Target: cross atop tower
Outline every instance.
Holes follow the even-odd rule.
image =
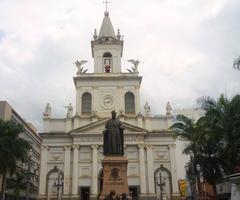
[[[107,1],[102,2],[104,3],[106,7],[106,12],[107,10],[107,4],[112,2],[105,0]]]

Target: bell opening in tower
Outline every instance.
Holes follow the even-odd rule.
[[[107,52],[103,54],[103,65],[105,73],[109,73],[112,72],[112,54],[108,52]]]

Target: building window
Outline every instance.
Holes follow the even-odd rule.
[[[82,96],[82,114],[90,114],[91,112],[92,103],[92,99],[91,94],[90,94],[86,92],[86,94],[85,92]]]
[[[128,91],[125,95],[125,113],[135,113],[135,98],[133,93],[129,92]]]
[[[107,52],[103,54],[103,64],[104,70],[106,73],[110,73],[112,70],[112,54],[108,52]]]

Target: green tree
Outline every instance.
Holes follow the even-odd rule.
[[[196,168],[197,163],[197,159],[199,152],[199,141],[201,141],[204,136],[203,132],[204,133],[202,125],[202,121],[200,118],[199,120],[195,122],[191,119],[183,115],[178,115],[177,118],[177,122],[173,124],[170,128],[174,133],[176,137],[179,137],[188,141],[183,151],[184,154],[190,155],[190,160],[187,164],[189,170],[187,170],[187,175],[189,180],[191,184],[191,190],[196,199],[196,188],[195,186],[197,173]]]
[[[240,165],[240,95],[235,96],[229,100],[222,95],[221,95],[219,99],[216,101],[210,98],[205,98],[201,99],[202,107],[206,110],[206,114],[204,118],[206,128],[210,137],[211,138],[215,139],[215,143],[219,143],[220,153],[219,151],[219,156],[222,160],[222,167],[227,174],[236,173]]]
[[[176,136],[183,138],[189,142],[184,149],[183,153],[190,155],[191,158],[187,165],[189,169],[187,172],[187,176],[192,184],[192,191],[196,196],[195,185],[197,178],[200,186],[199,181],[198,173],[196,167],[198,163],[202,170],[204,179],[211,184],[212,184],[214,192],[214,196],[216,196],[216,181],[222,176],[221,171],[222,159],[220,158],[221,146],[220,142],[222,138],[217,135],[212,133],[207,125],[209,124],[207,118],[203,117],[199,119],[195,122],[191,119],[190,119],[183,115],[177,115],[177,122],[170,127],[171,130],[173,130]]]
[[[19,133],[23,132],[23,127],[20,125],[12,121],[4,121],[0,119],[0,175],[1,173],[3,178],[2,185],[2,200],[6,199],[5,198],[6,176],[9,173],[11,176],[16,170],[17,166],[17,162],[20,161],[24,162],[27,158],[28,153],[31,148],[31,144],[27,141],[19,137]]]
[[[188,155],[192,154],[195,158],[198,152],[198,144],[201,139],[204,135],[202,130],[201,121],[203,120],[199,119],[196,123],[195,121],[183,115],[178,115],[176,119],[177,119],[177,122],[173,124],[170,128],[174,133],[176,137],[179,137],[184,139],[188,141],[189,142],[186,146],[183,151],[184,154],[188,154]]]
[[[34,174],[25,170],[16,170],[15,175],[7,179],[7,182],[6,189],[12,190],[16,198],[18,198],[20,194],[20,192],[26,191],[27,184],[31,184],[30,185],[30,189],[32,190],[36,190],[36,188],[32,182],[31,181],[28,183],[28,176],[30,179],[35,176],[34,175]]]
[[[26,188],[26,175],[23,171],[19,171],[17,170],[14,177],[8,178],[7,181],[6,189],[8,189],[13,190],[13,194],[14,193],[16,197],[19,197],[20,192],[25,190]]]

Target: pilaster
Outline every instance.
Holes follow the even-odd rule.
[[[48,146],[42,146],[41,155],[40,173],[41,174],[39,184],[39,195],[46,195],[46,184],[47,168],[48,152]]]
[[[97,197],[98,187],[97,189],[98,175],[98,156],[97,158],[98,154],[98,145],[93,145],[91,146],[92,150],[92,172],[91,189],[91,196],[93,197]]]
[[[140,177],[140,189],[141,195],[144,194],[146,194],[146,175],[145,160],[144,149],[145,145],[143,144],[138,144],[139,152],[139,167],[140,173],[139,171]]]
[[[78,113],[76,113],[74,117],[74,129],[76,129],[80,127],[80,118]]]
[[[152,130],[151,125],[151,117],[149,116],[147,116],[143,119],[145,119],[145,129],[149,131],[151,131]]]
[[[172,180],[173,194],[178,194],[178,184],[176,164],[175,149],[176,145],[174,144],[170,144],[168,145],[170,156],[171,168]]]
[[[144,128],[143,127],[143,117],[141,113],[138,113],[137,117],[137,121],[138,127]]]
[[[146,145],[147,151],[147,169],[148,177],[147,175],[148,179],[148,192],[149,194],[153,194],[155,193],[154,186],[154,176],[153,161],[153,145]]]
[[[77,195],[78,193],[78,157],[79,149],[79,145],[74,145],[72,146],[73,150],[73,167],[72,182],[72,195]]]
[[[63,194],[65,195],[69,195],[70,193],[70,164],[71,150],[71,146],[69,145],[65,145],[67,146],[64,146],[65,153],[64,154],[64,189]]]

